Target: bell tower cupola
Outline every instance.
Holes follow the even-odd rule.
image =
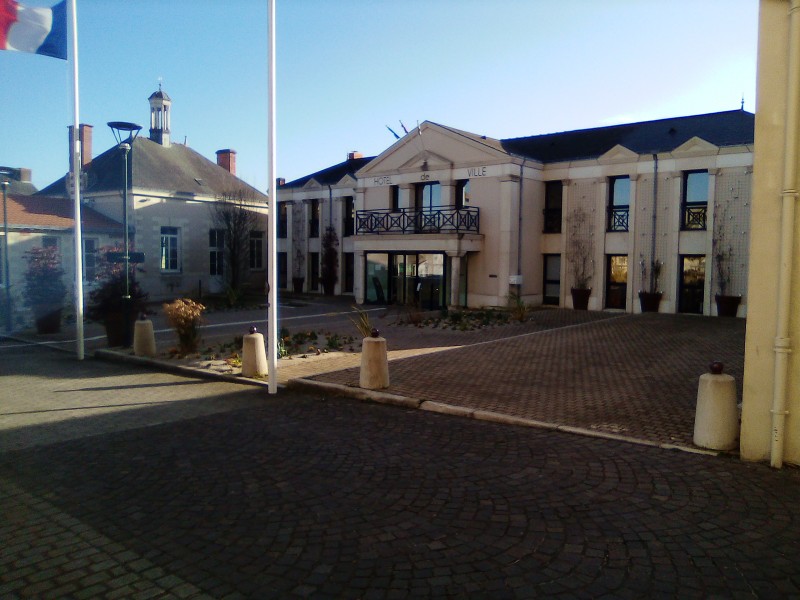
[[[161,84],[159,84],[159,89],[149,97],[150,111],[150,122],[149,139],[168,148],[170,144],[171,99],[161,88]]]

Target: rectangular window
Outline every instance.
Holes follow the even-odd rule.
[[[355,227],[355,208],[354,199],[352,196],[344,197],[343,208],[343,236],[346,237],[353,236]]]
[[[631,190],[630,177],[626,176],[619,176],[609,178],[608,216],[607,225],[607,231],[612,232],[628,232],[629,226],[630,190]]]
[[[288,268],[288,261],[286,252],[277,252],[277,267],[278,271],[277,284],[279,289],[286,289],[287,284]]]
[[[627,255],[607,255],[606,274],[606,308],[624,310],[626,307],[627,289],[628,269],[628,259]]]
[[[708,192],[709,176],[707,171],[690,171],[683,174],[682,189],[682,218],[681,229],[686,230],[706,230],[706,220],[708,201]]]
[[[249,268],[252,270],[260,270],[264,268],[264,264],[263,260],[264,254],[264,232],[260,231],[251,231],[249,237]]]
[[[562,225],[563,183],[560,181],[549,181],[545,182],[544,222],[543,229],[543,233],[561,233]]]
[[[343,257],[344,259],[344,270],[343,293],[352,293],[354,289],[354,282],[355,268],[354,253],[344,253]]]
[[[180,272],[180,242],[179,238],[180,230],[176,227],[161,227],[160,240],[160,248],[161,252],[160,263],[161,272]]]
[[[320,229],[320,199],[312,199],[310,203],[309,228],[309,238],[318,238]]]
[[[392,212],[399,212],[399,185],[391,185],[390,188],[390,208]]]
[[[85,281],[94,281],[97,276],[98,242],[98,240],[93,238],[83,238],[83,277]]]
[[[544,262],[544,287],[543,304],[552,305],[559,305],[560,299],[560,278],[561,258],[561,254],[548,254],[543,256]]]
[[[318,291],[319,287],[320,264],[319,263],[319,253],[315,252],[311,252],[309,255],[309,271],[310,291]]]
[[[277,238],[287,238],[288,224],[288,207],[285,201],[278,203],[278,217],[276,234]]]
[[[224,276],[224,229],[209,229],[209,255],[210,267],[209,274],[213,276]]]
[[[455,209],[460,210],[469,205],[470,201],[470,179],[465,180],[460,180],[456,182]]]
[[[703,314],[705,279],[705,255],[681,255],[679,264],[680,272],[679,289],[678,312],[685,313]]]

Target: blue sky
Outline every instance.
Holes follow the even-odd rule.
[[[739,108],[743,96],[746,110],[754,111],[758,0],[430,0],[277,0],[277,174],[290,180],[343,161],[352,149],[374,156],[395,142],[386,125],[401,134],[400,119],[410,129],[426,119],[491,137],[513,137]],[[214,161],[216,149],[235,148],[239,177],[266,192],[267,0],[77,0],[82,122],[94,125],[94,156],[115,143],[106,122],[120,119],[148,126],[148,96],[161,85],[173,100],[172,137]],[[68,171],[67,127],[72,121],[69,64],[54,58],[0,51],[1,110],[0,118],[0,165],[32,168],[34,184],[43,187]],[[53,0],[26,0],[28,6],[50,6]]]

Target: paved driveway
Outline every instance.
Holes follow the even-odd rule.
[[[0,452],[0,596],[7,598],[402,598],[414,597],[503,598],[623,598],[796,597],[800,592],[800,567],[798,561],[800,474],[795,470],[774,471],[765,466],[536,429],[514,427],[341,399],[324,399],[286,391],[247,406],[257,389],[219,383],[218,412],[192,417],[192,394],[156,405],[164,393],[182,386],[210,402],[201,385],[134,369],[100,364],[87,385],[96,403],[113,404],[123,381],[153,403],[125,427],[107,429],[108,415],[87,413],[82,417],[84,431],[63,442],[49,443],[47,436],[26,450]],[[26,389],[56,409],[63,379],[70,380],[70,364],[52,361],[49,373],[34,374]],[[176,404],[184,407],[183,420],[152,419]],[[89,433],[94,420],[99,426],[97,436]]]

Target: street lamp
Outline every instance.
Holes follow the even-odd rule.
[[[125,292],[123,296],[123,303],[125,318],[125,347],[130,346],[130,299],[130,273],[129,269],[130,259],[128,218],[128,183],[129,155],[135,139],[142,127],[134,123],[117,121],[107,122],[113,133],[119,148],[123,153],[123,162],[124,174],[122,194],[122,215],[124,234],[124,243],[123,258],[125,277]]]
[[[1,183],[3,192],[3,225],[4,237],[3,258],[4,262],[3,267],[5,290],[5,324],[7,332],[11,332],[12,326],[10,283],[9,260],[8,252],[9,248],[8,217],[7,216],[7,190],[10,184],[6,176]]]

